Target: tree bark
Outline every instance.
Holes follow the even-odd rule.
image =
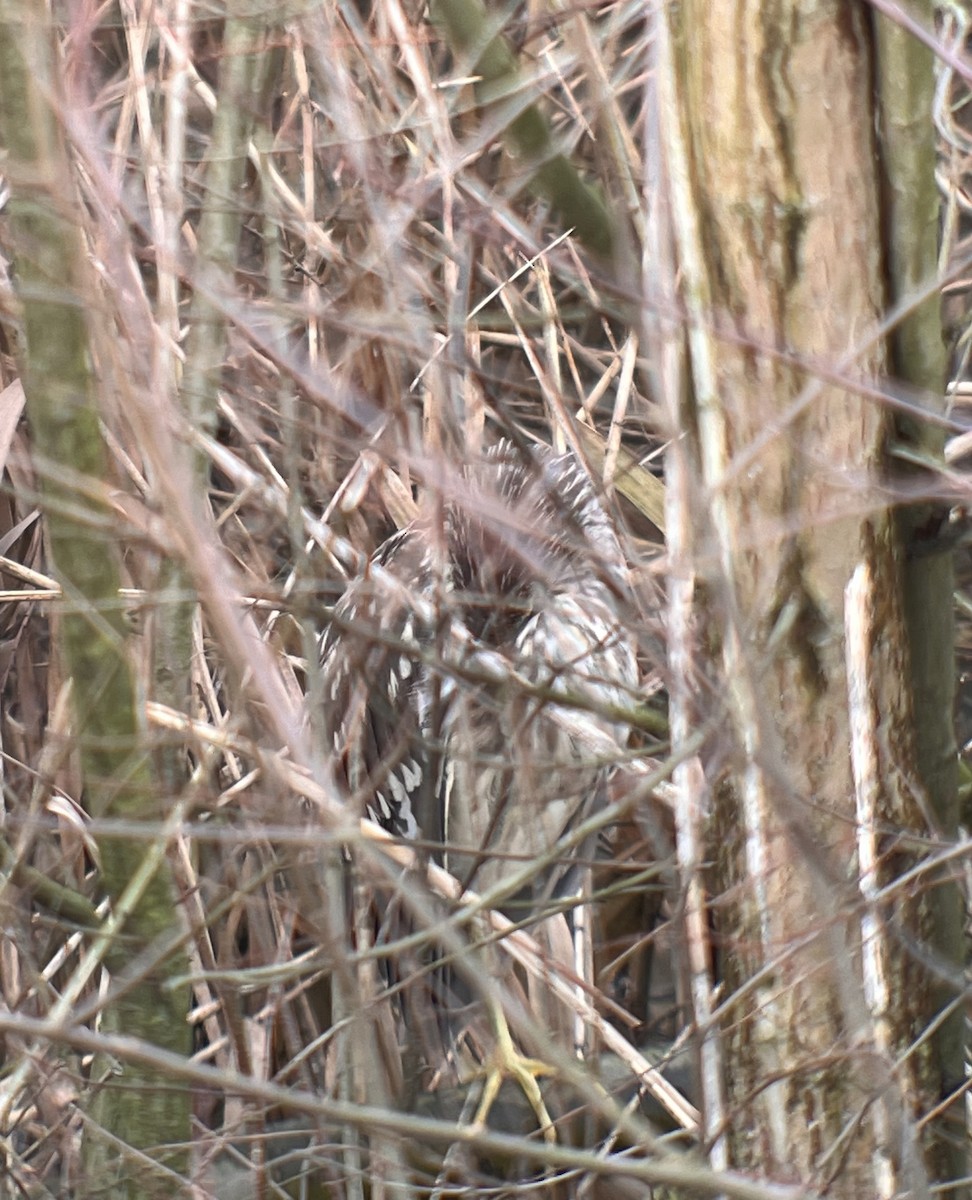
[[[884,186],[884,240],[887,247],[890,299],[902,315],[891,334],[889,347],[895,376],[910,384],[928,412],[943,415],[946,363],[939,290],[934,272],[939,238],[939,197],[934,177],[936,149],[926,124],[935,97],[932,51],[889,18],[875,15],[877,83],[881,123],[881,158]],[[917,759],[917,778],[927,799],[932,832],[947,845],[958,837],[958,758],[953,719],[956,677],[953,610],[954,568],[946,503],[920,502],[900,506],[895,515],[903,554],[901,581],[908,640]],[[966,958],[965,913],[960,888],[945,877],[927,896],[930,947],[939,960],[941,977],[931,996],[944,1015],[931,1042],[933,1074],[940,1080],[940,1099],[961,1096],[965,1073],[964,1014],[956,979]],[[899,468],[905,490],[923,497],[934,490],[934,471],[943,461],[944,425],[902,413],[896,420],[896,438],[906,459]],[[960,1099],[950,1111],[946,1104],[939,1127],[939,1144],[948,1164],[947,1177],[960,1178],[968,1175],[968,1151],[964,1138],[948,1137],[947,1126],[962,1128],[965,1113]],[[909,10],[932,27],[933,5],[923,2]]]
[[[896,878],[922,861],[914,846],[929,832],[912,699],[907,567],[882,483],[894,424],[878,389],[891,364],[882,322],[900,284],[881,217],[885,186],[877,136],[875,28],[866,6],[827,0],[740,0],[719,5],[687,0],[669,7],[662,70],[668,72],[669,109],[663,117],[691,376],[691,397],[678,413],[680,462],[696,481],[691,521],[694,560],[709,612],[711,645],[733,735],[732,778],[713,795],[715,923],[724,995],[728,1158],[732,1164],[844,1196],[918,1194],[949,1171],[939,1143],[919,1136],[915,1116],[932,1108],[941,1093],[940,1069],[923,1050],[902,1057],[940,1005],[933,972],[907,947],[928,944],[933,906],[894,887]],[[938,328],[924,311],[922,328],[908,332],[941,364]],[[940,692],[934,716],[938,771],[950,712]],[[923,236],[913,253],[927,279],[935,273],[934,245]],[[951,601],[946,577],[934,581],[936,611]],[[947,621],[937,629],[939,663],[949,638]],[[910,137],[932,138],[929,118]],[[930,62],[918,67],[930,87]],[[942,796],[955,785],[940,775]]]
[[[107,502],[107,471],[85,313],[95,311],[71,172],[61,130],[53,38],[45,7],[17,0],[1,0],[0,11],[0,140],[9,154],[3,165],[11,186],[9,233],[25,334],[21,367],[54,567],[68,601],[60,620],[60,652],[71,680],[87,810],[97,819],[129,822],[160,818],[159,796],[151,774],[119,603],[120,577],[114,516]],[[163,986],[169,972],[186,977],[185,957],[177,951],[179,922],[163,844],[102,834],[98,838],[102,881],[116,920],[105,955],[115,990],[103,1012],[102,1031],[121,1033],[183,1055],[190,1051],[187,986]],[[131,1063],[96,1091],[87,1126],[89,1183],[105,1194],[136,1197],[172,1195],[172,1176],[153,1175],[140,1152],[168,1144],[175,1146],[166,1166],[184,1173],[189,1129],[189,1093],[155,1070]],[[115,1070],[96,1060],[91,1074],[110,1074]],[[57,1011],[67,1025],[72,1015]]]

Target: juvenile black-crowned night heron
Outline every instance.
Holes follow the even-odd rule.
[[[536,913],[545,899],[571,891],[575,863],[591,850],[571,842],[568,835],[603,802],[611,766],[604,749],[624,747],[629,733],[617,710],[631,704],[638,677],[634,649],[619,613],[630,588],[623,553],[595,488],[574,457],[542,449],[525,454],[505,440],[458,473],[430,514],[388,539],[339,601],[322,645],[327,728],[349,793],[373,819],[398,836],[432,842],[442,863],[468,888],[488,893],[505,906],[510,897],[499,894],[506,879]]]

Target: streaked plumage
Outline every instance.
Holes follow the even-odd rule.
[[[623,723],[584,707],[629,704],[637,679],[634,649],[618,615],[629,585],[621,547],[587,475],[570,457],[542,449],[527,460],[509,442],[502,442],[461,476],[461,484],[436,513],[401,531],[381,546],[363,575],[349,584],[322,643],[327,728],[350,792],[373,818],[400,837],[420,837],[444,846],[443,863],[469,885],[483,890],[544,855],[602,799],[609,767],[603,760],[604,743],[623,746],[627,736]],[[533,893],[562,887],[571,865],[568,860],[538,873]]]

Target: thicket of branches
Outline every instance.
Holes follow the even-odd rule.
[[[3,790],[0,1121],[5,1195],[361,1196],[517,1190],[529,1180],[553,1194],[806,1195],[803,1186],[720,1168],[731,1109],[700,1127],[697,1034],[708,1038],[701,1070],[713,1071],[713,1031],[734,1018],[724,968],[750,931],[728,931],[707,859],[735,837],[718,826],[676,836],[674,806],[694,770],[710,796],[745,754],[727,712],[738,699],[724,673],[732,597],[713,583],[713,561],[695,561],[709,616],[693,661],[669,660],[661,461],[680,405],[645,342],[663,326],[677,343],[698,298],[648,292],[661,267],[656,207],[669,162],[659,148],[658,33],[640,0],[559,9],[403,0],[199,4],[192,0],[54,3],[0,0],[0,136],[5,204],[0,216],[0,453],[5,471],[0,531]],[[318,641],[343,590],[386,537],[463,489],[462,469],[502,436],[571,451],[590,473],[621,540],[633,581],[617,612],[637,645],[640,685],[619,717],[631,734],[614,752],[610,812],[593,869],[593,989],[578,990],[564,964],[545,964],[532,934],[467,897],[437,864],[435,848],[389,842],[345,791],[326,737]],[[470,1125],[494,1033],[479,1020],[435,1062],[417,1028],[438,1021],[420,986],[444,956],[497,970],[483,989],[503,1002],[520,1046],[553,1066],[542,1087],[558,1136],[544,1139],[524,1098],[507,1083],[485,1129]],[[942,263],[959,238],[965,142],[950,114],[960,89],[954,80],[938,94],[944,192],[953,198]],[[532,1018],[548,1006],[570,1015],[591,1047],[586,1063]],[[693,692],[698,728],[678,727],[672,753],[664,698],[674,681]],[[960,966],[928,950],[953,1012]],[[854,1053],[839,1041],[820,1075],[848,1070]],[[596,546],[573,551],[599,571]],[[495,959],[467,952],[497,940]]]

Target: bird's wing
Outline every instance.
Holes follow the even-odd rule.
[[[386,541],[373,560],[402,585],[394,589],[376,581],[368,570],[351,583],[335,608],[321,641],[325,729],[350,797],[357,799],[369,816],[395,835],[407,838],[433,836],[422,817],[431,783],[428,750],[421,729],[415,695],[421,671],[421,643],[424,637],[408,598],[410,588],[420,583],[422,546],[410,528]]]

